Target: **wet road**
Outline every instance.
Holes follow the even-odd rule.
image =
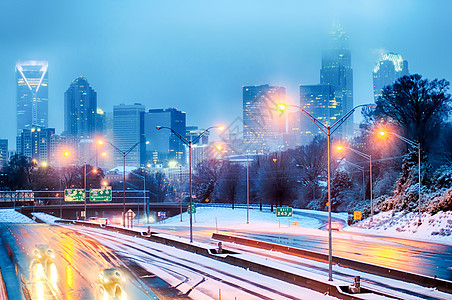
[[[418,274],[452,280],[452,246],[397,238],[333,231],[333,256],[337,256]],[[328,254],[328,239],[326,230],[311,230],[309,234],[269,233],[256,231],[230,230],[221,229],[220,233],[243,237],[268,242],[282,244],[319,253]],[[195,241],[208,241],[214,232],[217,232],[215,228],[202,227],[195,224],[193,228]],[[190,236],[187,226],[162,226],[153,228],[157,232],[163,232],[185,237]]]
[[[90,237],[61,226],[52,226],[41,224],[31,224],[29,225],[13,225],[1,226],[3,238],[3,245],[10,248],[10,253],[14,253],[17,263],[17,268],[19,275],[20,283],[32,299],[111,299],[112,295],[116,295],[116,299],[153,299],[157,298],[149,289],[124,266],[122,261],[109,249]],[[102,271],[113,268],[114,272],[100,277]],[[40,252],[34,250],[39,242],[44,250]],[[110,298],[104,298],[103,294],[108,294]]]

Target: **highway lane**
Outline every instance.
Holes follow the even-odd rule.
[[[157,246],[150,244],[141,249],[136,248],[141,242],[144,245],[149,242],[137,240],[135,237],[119,236],[113,232],[100,229],[87,228],[83,227],[80,231],[93,232],[101,241],[112,242],[121,242],[117,253],[123,252],[124,255],[131,255],[140,261],[153,261],[153,268],[160,268],[163,266],[166,271],[174,272],[180,276],[186,272],[193,272],[195,269],[195,273],[183,280],[190,285],[194,285],[200,289],[204,283],[218,280],[217,276],[212,276],[212,271],[217,274],[221,273],[221,282],[216,282],[214,286],[223,290],[225,288],[224,284],[228,284],[228,288],[237,287],[245,286],[249,284],[244,276],[236,275],[226,272],[227,268],[216,269],[209,260],[208,258],[202,259],[202,262],[192,262],[185,259],[183,265],[178,262],[182,260],[180,255],[173,256],[169,253],[164,254],[158,250]],[[334,266],[335,273],[335,280],[340,280],[346,282],[353,282],[355,275],[361,275],[363,284],[367,287],[393,296],[399,299],[450,299],[450,295],[422,287],[394,280],[389,280],[385,277],[375,276],[345,268]],[[301,272],[308,272],[314,274],[318,274],[327,277],[328,271],[327,264],[309,260],[291,255],[282,254],[277,252],[271,251],[229,243],[224,243],[227,249],[255,257],[259,257],[270,263],[270,260],[280,265],[282,270],[295,268]],[[247,292],[246,297],[252,297],[253,291],[249,289],[245,291],[239,291],[240,293]],[[239,277],[243,283],[237,286],[236,281]],[[259,286],[258,280],[254,279],[254,285]],[[201,236],[197,236],[197,241],[204,240]],[[196,281],[202,282],[201,286],[197,286]],[[211,243],[215,241],[206,239],[206,241]],[[127,245],[127,240],[134,243]],[[285,298],[290,298],[290,295],[285,295]],[[117,247],[111,246],[114,250]],[[212,244],[212,248],[216,247]],[[190,269],[190,265],[194,266]]]
[[[31,299],[103,299],[102,293],[112,294],[116,293],[118,299],[157,299],[156,295],[150,290],[126,268],[120,258],[112,251],[90,237],[64,227],[42,224],[10,225],[2,225],[1,231],[9,231],[10,237],[7,241],[17,260],[17,267],[19,271],[22,284],[30,294]],[[37,244],[47,245],[44,252],[34,251]],[[102,278],[100,274],[105,270],[110,270],[115,272],[105,273]]]
[[[447,245],[395,238],[354,233],[333,231],[333,255],[414,273],[448,280],[452,280],[452,247]],[[304,234],[294,234],[289,231],[277,233],[269,233],[260,231],[250,226],[250,230],[219,229],[221,233],[280,244],[325,254],[328,254],[328,240],[326,230],[312,230]],[[188,226],[178,225],[172,226],[154,226],[152,230],[184,237],[189,237]],[[195,241],[207,241],[216,230],[215,228],[200,226],[195,224],[193,228]]]

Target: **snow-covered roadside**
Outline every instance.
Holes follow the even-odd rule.
[[[388,211],[374,215],[372,223],[369,218],[344,229],[346,231],[387,236],[438,243],[452,245],[452,212],[439,212],[432,216],[426,212],[421,215],[421,225],[418,227],[419,214],[410,212],[398,212]]]
[[[32,214],[35,216],[46,223],[53,224],[55,224],[55,221],[60,219],[59,217],[55,217],[55,216],[44,213],[38,212]]]
[[[308,234],[326,234],[326,230],[318,230],[325,227],[316,217],[307,217],[298,213],[308,213],[327,217],[328,213],[323,211],[313,211],[301,209],[294,209],[294,215],[291,219],[285,218],[278,219],[274,212],[249,209],[249,224],[247,224],[247,209],[236,209],[216,207],[199,207],[193,217],[195,226],[221,230],[242,230],[258,232],[278,232]],[[452,245],[452,212],[439,212],[432,216],[426,213],[421,216],[422,224],[418,227],[418,214],[403,212],[394,213],[390,211],[380,213],[374,216],[372,225],[369,218],[350,226],[345,226],[342,231],[401,238]],[[11,209],[0,209],[0,223],[34,223],[34,221]],[[189,215],[185,212],[182,216],[182,223],[179,215],[169,218],[159,223],[149,224],[154,228],[162,227],[189,226]],[[44,213],[34,213],[36,217],[53,225],[58,218]],[[333,213],[333,217],[346,221],[348,217],[346,213]]]
[[[27,224],[36,223],[36,222],[27,217],[11,208],[6,208],[4,209],[0,209],[0,223],[14,223]]]

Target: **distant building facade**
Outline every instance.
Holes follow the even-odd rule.
[[[16,73],[16,103],[17,125],[17,134],[20,134],[22,129],[31,129],[32,126],[47,127],[48,125],[48,61],[20,61],[16,63],[15,71]]]
[[[376,100],[383,95],[382,94],[384,87],[388,86],[393,85],[395,81],[401,77],[409,75],[408,66],[408,62],[402,58],[401,54],[392,53],[382,54],[379,60],[376,64],[373,71],[373,77],[374,99]]]
[[[0,169],[6,164],[8,163],[8,139],[0,139]]]
[[[322,67],[320,73],[320,85],[332,85],[335,89],[336,93],[342,93],[340,99],[337,99],[338,103],[342,110],[339,115],[343,115],[349,111],[354,107],[353,90],[353,71],[351,63],[351,52],[349,48],[349,38],[342,27],[341,25],[336,25],[330,35],[330,44],[326,50],[322,54]],[[353,114],[341,126],[345,136],[352,136],[354,131]]]
[[[343,114],[342,101],[342,90],[330,85],[318,84],[320,85],[300,85],[300,107],[313,116],[323,124],[328,125],[334,124]],[[319,134],[323,134],[317,126],[311,121],[307,117],[303,116],[300,120],[301,145],[302,143],[304,145],[310,143],[314,136]],[[335,132],[335,136],[342,135],[344,129],[340,126]]]
[[[128,152],[125,158],[125,165],[139,167],[144,165],[145,159],[145,148],[144,121],[145,106],[139,103],[131,105],[122,104],[113,106],[113,144],[122,152]],[[116,151],[114,151],[114,166],[123,166],[123,155]],[[138,142],[139,144],[135,146]],[[130,150],[133,146],[134,148]]]
[[[285,102],[286,94],[286,88],[279,86],[270,86],[268,84],[259,86],[243,86],[243,152],[251,154],[262,154],[280,150],[283,145],[283,135],[285,132],[285,117],[277,109],[277,104],[281,102]]]
[[[45,128],[36,126],[29,129],[25,129],[16,137],[16,153],[20,154],[35,160],[37,163],[41,164],[45,163],[49,165],[55,165],[60,161],[62,154],[62,148],[66,141],[65,139],[55,134],[55,128]]]
[[[97,93],[90,86],[86,78],[82,77],[74,79],[67,90],[64,95],[64,133],[67,137],[78,140],[81,139],[89,139],[94,138],[96,131],[96,121],[98,117],[97,110]]]
[[[183,137],[186,137],[186,113],[175,108],[168,108],[166,109],[149,109],[144,115],[145,137],[147,142],[146,147],[146,156],[147,164],[167,166],[170,161],[174,161],[182,165],[186,165],[185,145],[177,136],[168,129],[157,130],[156,127],[160,126],[172,128],[176,132]]]

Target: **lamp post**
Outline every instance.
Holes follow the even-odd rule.
[[[145,210],[145,206],[146,192],[146,173],[144,176],[137,174],[133,172],[130,172],[130,174],[132,174],[139,178],[143,180],[143,211]],[[139,213],[140,211],[139,207],[140,205],[139,200],[138,203],[138,208],[137,215],[139,220]],[[147,213],[146,216],[146,223],[148,219]]]
[[[210,129],[215,128],[221,130],[225,127],[221,126],[212,126],[203,131],[203,132],[194,138],[189,140],[185,137],[181,135],[170,127],[162,126],[156,126],[156,130],[166,129],[170,130],[173,134],[181,140],[184,144],[188,146],[189,150],[189,192],[190,202],[189,206],[190,236],[190,243],[194,242],[193,241],[193,227],[192,222],[193,224],[192,217],[193,210],[192,187],[192,145],[197,143]]]
[[[402,136],[394,132],[385,131],[381,131],[379,132],[380,136],[384,136],[387,134],[385,133],[391,134],[395,136],[409,145],[418,149],[418,195],[418,205],[419,217],[418,226],[421,225],[421,150],[420,152],[421,147],[420,142],[416,142]]]
[[[347,146],[339,146],[346,148],[364,158],[368,160],[369,160],[369,166],[370,176],[369,180],[370,188],[370,200],[371,218],[371,224],[373,221],[373,190],[372,171],[372,156],[368,154],[366,154],[362,152]],[[339,147],[338,148],[338,150],[341,150]]]
[[[331,186],[330,155],[330,140],[331,134],[335,132],[354,112],[357,108],[366,106],[369,107],[375,107],[375,105],[369,104],[365,104],[356,106],[344,115],[332,125],[326,125],[322,123],[317,119],[302,108],[296,105],[289,104],[289,105],[282,104],[278,104],[278,110],[283,111],[285,110],[287,106],[291,106],[297,108],[312,122],[320,129],[320,131],[327,135],[327,174],[328,202],[328,230],[329,260],[329,268],[328,281],[332,281],[332,240],[331,217]]]
[[[125,157],[136,147],[140,144],[144,142],[145,141],[141,141],[136,143],[126,151],[122,151],[117,147],[110,142],[107,141],[107,143],[111,145],[118,153],[122,155],[123,159],[123,227],[125,227],[125,208],[126,204],[125,199]]]

